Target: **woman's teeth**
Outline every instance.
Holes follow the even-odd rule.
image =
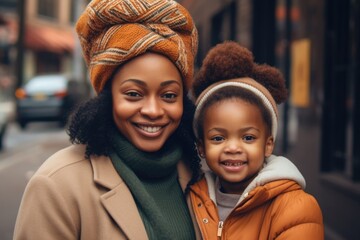
[[[139,124],[139,128],[145,131],[150,133],[154,133],[160,130],[162,128],[160,127],[155,127],[151,126],[153,127],[147,126],[140,126]]]

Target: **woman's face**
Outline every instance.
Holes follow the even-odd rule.
[[[240,99],[226,99],[212,105],[205,111],[205,115],[203,127],[204,130],[203,143],[198,150],[206,156],[206,161],[209,167],[219,178],[223,192],[230,193],[240,194],[261,169],[265,158],[270,156],[274,145],[273,138],[269,136],[268,131],[260,110],[257,106],[244,101]]]
[[[180,123],[183,112],[183,85],[181,76],[175,65],[167,58],[159,54],[151,53],[146,53],[133,59],[122,66],[114,76],[112,83],[113,111],[113,116],[116,126],[124,136],[140,150],[148,152],[153,152],[159,150],[164,144],[171,134],[176,130]]]

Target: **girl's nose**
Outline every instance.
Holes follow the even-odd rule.
[[[224,150],[225,150],[226,153],[232,153],[230,154],[241,153],[242,151],[242,149],[240,141],[236,140],[229,140],[226,145]]]
[[[146,116],[151,119],[155,119],[161,117],[164,113],[164,111],[159,100],[155,97],[151,97],[146,100],[140,111],[142,115]]]

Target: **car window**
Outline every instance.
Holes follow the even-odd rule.
[[[66,84],[67,84],[66,78],[65,78],[61,76],[40,76],[42,77],[37,77],[32,79],[25,85],[25,89],[29,92],[33,92],[42,91],[50,92],[62,90],[66,88]]]

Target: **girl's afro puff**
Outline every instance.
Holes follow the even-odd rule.
[[[206,56],[192,86],[192,92],[195,98],[195,99],[210,85],[219,81],[223,80],[246,77],[252,78],[264,86],[270,92],[277,104],[284,102],[287,98],[287,91],[284,78],[279,70],[266,64],[260,65],[256,64],[252,53],[246,48],[233,41],[227,41],[216,45],[210,50]]]
[[[288,94],[288,90],[287,92],[285,81],[281,72],[277,69],[266,64],[260,64],[262,65],[255,64],[253,69],[253,73],[249,76],[264,86],[271,94],[277,104],[279,104],[287,100]]]
[[[194,96],[197,98],[201,93],[204,90],[210,85],[221,80],[244,77],[248,76],[248,74],[252,72],[254,61],[252,53],[247,49],[241,46],[235,42],[228,41],[223,43],[218,44],[209,51],[204,60],[201,68],[198,74],[195,79],[192,87]]]

